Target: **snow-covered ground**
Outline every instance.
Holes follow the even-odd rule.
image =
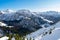
[[[49,27],[40,29],[32,33],[27,35],[26,38],[31,39],[29,38],[34,38],[36,40],[60,40],[60,22],[56,23],[56,24]]]
[[[8,40],[10,38],[6,36],[5,36],[1,38],[0,39],[1,40]]]
[[[50,34],[45,35],[42,39],[41,37],[41,40],[60,40],[60,30],[56,30],[51,34],[49,35]]]
[[[55,29],[51,32],[53,33],[49,35],[50,34],[48,34],[41,38],[43,39],[40,40],[60,40],[60,22],[58,22],[58,23],[54,25]],[[54,26],[52,26],[52,27],[53,27]]]

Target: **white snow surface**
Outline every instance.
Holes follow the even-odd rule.
[[[50,22],[48,23],[53,23],[53,21],[48,20],[41,16],[41,18],[45,21]]]
[[[0,22],[0,26],[7,26],[7,24]]]
[[[10,38],[6,36],[5,36],[1,38],[0,39],[1,40],[8,40]]]
[[[60,22],[57,23],[49,27],[40,29],[30,34],[26,35],[26,38],[31,39],[29,38],[34,38],[36,40],[60,40]],[[51,30],[51,32],[53,33],[49,34]],[[48,32],[47,33],[47,34],[44,33]]]

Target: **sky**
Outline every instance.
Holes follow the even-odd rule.
[[[33,11],[60,11],[60,0],[0,0],[0,10],[4,10],[9,9],[15,10],[26,9]]]

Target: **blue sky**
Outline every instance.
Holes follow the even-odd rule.
[[[60,11],[60,0],[0,0],[0,10],[11,9],[15,10],[24,9],[28,9],[32,11],[50,11],[48,10],[55,11]]]

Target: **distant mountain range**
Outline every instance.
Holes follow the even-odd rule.
[[[32,12],[28,10],[24,9],[16,11],[11,10],[7,9],[8,10],[0,11],[0,22],[1,26],[0,24],[1,27],[0,28],[1,30],[6,27],[7,29],[7,27],[10,28],[17,30],[19,33],[22,32],[24,33],[25,32],[28,30],[30,32],[36,31],[38,29],[42,28],[42,25],[44,25],[44,27],[49,27],[47,26],[52,25],[58,22],[59,20],[60,22],[60,12],[51,11],[43,12]],[[12,30],[8,30],[11,32],[16,33]],[[8,29],[4,30],[2,31],[5,31],[7,32]]]

